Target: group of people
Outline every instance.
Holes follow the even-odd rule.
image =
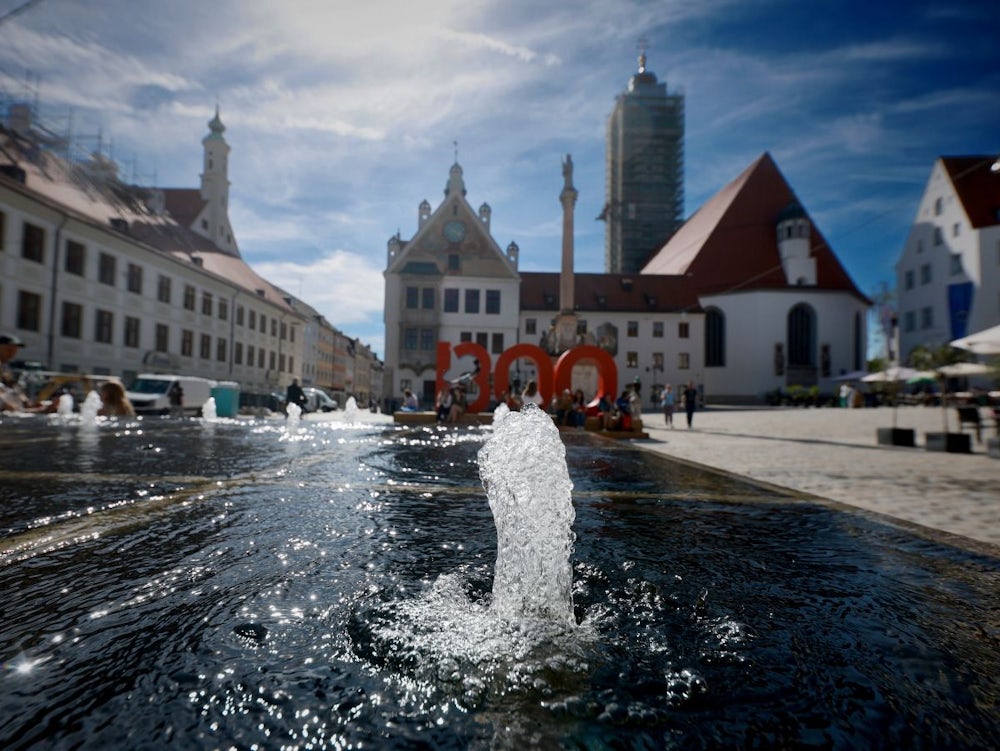
[[[692,427],[694,413],[697,406],[698,392],[693,381],[689,381],[680,394],[680,402],[685,411],[688,429]],[[672,429],[674,412],[677,405],[678,398],[670,383],[663,387],[660,397],[660,406],[663,411],[666,426]]]
[[[25,344],[20,338],[11,334],[0,334],[0,412],[52,413],[57,412],[60,399],[65,395],[73,396],[69,391],[56,392],[52,399],[44,402],[32,402],[11,369],[9,364]],[[135,412],[122,385],[118,382],[109,380],[102,383],[97,391],[102,404],[97,415],[133,417]]]
[[[438,423],[457,423],[463,414],[467,411],[468,401],[466,389],[462,382],[455,385],[450,385],[439,392],[435,401],[435,410]]]

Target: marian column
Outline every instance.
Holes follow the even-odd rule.
[[[574,211],[578,193],[572,183],[573,164],[571,159],[571,155],[567,155],[563,165],[564,186],[559,197],[563,208],[562,246],[560,286],[560,313],[565,314],[572,314],[575,308],[573,271],[574,255]]]

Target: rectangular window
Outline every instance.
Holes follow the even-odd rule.
[[[419,341],[418,342],[419,333],[417,328],[413,327],[409,327],[404,330],[404,349],[409,350],[413,350],[417,349]]]
[[[943,244],[943,235],[941,227],[934,227],[933,236],[933,244],[936,246]]]
[[[435,289],[432,287],[426,287],[421,289],[421,307],[426,310],[433,310],[435,307]]]
[[[95,340],[100,343],[110,344],[113,340],[113,312],[99,309],[96,311],[95,326]]]
[[[247,365],[253,368],[255,361],[255,349],[254,345],[247,345]]]
[[[422,328],[420,331],[420,349],[424,351],[435,350],[435,342],[434,329],[430,328]]]
[[[123,335],[123,342],[125,347],[136,348],[140,347],[140,321],[137,317],[126,316]]]
[[[193,348],[194,334],[192,330],[184,329],[181,336],[181,355],[185,357],[193,357]]]
[[[577,332],[578,336],[585,336],[588,331],[588,323],[586,319],[579,319],[577,323]]]
[[[252,330],[256,329],[256,311],[252,309],[248,311],[248,328]]]
[[[456,288],[446,288],[444,291],[444,296],[443,311],[446,313],[455,313],[459,312],[459,290]]]
[[[500,297],[500,290],[486,290],[485,306],[485,313],[497,315],[501,313]]]
[[[184,289],[183,304],[183,308],[186,310],[194,311],[195,307],[196,289],[191,285],[185,285]]]
[[[923,329],[933,328],[933,308],[929,306],[921,308],[921,325]]]
[[[156,324],[155,329],[155,351],[164,353],[168,352],[169,346],[169,327],[165,324]]]
[[[36,332],[40,330],[41,310],[41,296],[30,292],[20,291],[18,295],[17,327],[21,329]]]
[[[116,264],[116,260],[114,256],[102,252],[99,256],[99,260],[98,279],[100,283],[115,287]]]
[[[81,335],[82,320],[83,310],[81,305],[69,302],[62,302],[61,335],[65,337],[80,339]]]
[[[915,329],[915,315],[913,311],[907,311],[904,316],[904,331],[909,332],[913,332]]]
[[[475,314],[479,313],[480,306],[479,301],[480,297],[478,289],[465,289],[465,313],[471,313]]]
[[[961,274],[963,270],[962,265],[962,259],[961,254],[950,254],[950,271],[951,275],[956,275]]]
[[[199,355],[201,359],[210,359],[211,355],[211,336],[207,334],[201,334],[200,336]]]
[[[263,369],[265,365],[265,350],[261,347],[258,351],[257,364],[258,362],[258,368]]]
[[[143,269],[136,264],[128,263],[127,286],[128,291],[137,294],[142,294]]]
[[[236,324],[242,327],[244,324],[245,310],[242,305],[236,305]]]
[[[237,366],[242,364],[242,356],[243,346],[241,342],[236,342],[234,345],[234,362]]]
[[[472,342],[472,332],[460,332],[460,342]]]
[[[448,259],[448,271],[460,271],[460,258],[458,254],[449,254]]]
[[[652,327],[652,334],[653,338],[663,338],[664,334],[664,323],[661,321],[654,321]]]
[[[904,286],[906,290],[910,290],[914,288],[915,284],[915,275],[913,270],[907,270],[904,274]]]
[[[279,372],[286,372],[285,364],[286,358],[285,354],[278,354],[278,368]]]
[[[26,222],[23,226],[22,249],[22,258],[40,263],[44,263],[44,250],[45,234],[44,229],[35,225]]]
[[[627,321],[627,337],[633,338],[638,336],[638,321]]]
[[[280,326],[280,337],[283,341],[287,338],[287,323],[282,322]]]
[[[493,333],[491,337],[491,354],[501,354],[504,350],[504,337],[503,333]]]
[[[489,336],[487,332],[477,332],[475,337],[477,344],[485,349],[489,346]]]
[[[929,264],[923,264],[920,269],[921,283],[923,285],[929,284],[932,280],[931,265]]]
[[[689,322],[679,322],[678,327],[678,338],[684,339],[689,338]]]
[[[536,325],[537,327],[536,319],[532,318],[525,319],[525,335],[536,335]]]
[[[171,278],[162,274],[158,276],[157,283],[157,298],[160,303],[170,304],[171,300]]]
[[[270,370],[275,370],[276,366],[276,355],[275,351],[271,350],[268,353],[268,366]]]
[[[678,353],[678,368],[681,370],[685,370],[690,369],[690,357],[689,353],[683,352]]]
[[[270,321],[270,335],[273,337],[277,337],[278,333],[278,319],[273,317],[272,317]]]
[[[221,320],[228,320],[229,312],[228,303],[229,302],[221,298],[218,302],[218,318]]]
[[[213,295],[208,292],[203,292],[201,311],[203,315],[210,316],[213,314]]]
[[[216,344],[216,359],[220,362],[225,362],[227,358],[227,340],[224,338],[218,338]]]
[[[85,249],[84,245],[76,241],[68,240],[66,244],[65,271],[78,276],[84,276],[85,256]]]
[[[630,351],[626,353],[626,366],[629,368],[638,368],[638,356],[637,352]]]
[[[419,305],[419,288],[415,286],[407,286],[405,290],[405,307],[408,309],[417,309]]]

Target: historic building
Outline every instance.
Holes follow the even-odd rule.
[[[203,170],[199,188],[164,189],[139,187],[120,180],[115,163],[98,153],[83,161],[69,157],[67,144],[33,124],[28,105],[13,104],[8,122],[0,128],[0,330],[16,333],[27,343],[20,355],[51,370],[120,375],[127,384],[138,372],[177,372],[239,383],[245,399],[283,390],[293,377],[336,390],[334,330],[312,308],[255,273],[242,259],[229,218],[228,143],[217,111],[203,140]],[[366,387],[379,381],[366,374]]]
[[[426,201],[419,206],[417,234],[409,241],[391,237],[386,275],[386,365],[394,394],[411,387],[430,405],[435,391],[435,342],[479,342],[493,358],[516,343],[536,344],[553,359],[575,344],[592,344],[612,355],[621,384],[639,384],[644,402],[649,406],[662,384],[694,382],[710,401],[761,402],[772,391],[796,385],[834,392],[836,375],[864,368],[867,298],[858,290],[768,154],[764,154],[698,210],[637,274],[576,274],[573,270],[573,213],[576,196],[569,157],[563,163],[564,185],[559,195],[563,210],[562,264],[559,273],[517,272],[518,247],[511,242],[505,254],[489,235],[489,207],[484,204],[477,216],[466,201],[461,167],[453,165],[444,202],[433,212]],[[512,362],[508,380],[522,385],[536,375],[536,365],[525,357]],[[593,396],[597,375],[581,364],[574,372],[574,383]],[[451,378],[470,369],[471,362],[458,359],[448,373]]]
[[[646,55],[640,54],[638,70],[630,79],[626,90],[619,95],[607,122],[606,161],[606,203],[599,218],[606,222],[605,271],[612,273],[637,273],[652,253],[674,234],[684,220],[684,96],[677,93],[668,94],[666,83],[658,81],[656,75],[646,68]]]
[[[691,375],[714,400],[743,401],[795,385],[818,388],[827,393],[835,391],[832,377],[864,368],[867,342],[866,312],[871,303],[854,283],[770,156],[766,152],[706,202],[646,264],[641,275],[682,277],[703,310],[702,368]]]
[[[1000,324],[1000,164],[995,155],[939,157],[934,164],[897,266],[897,297],[899,356],[903,362],[918,344],[936,348],[952,340]]]

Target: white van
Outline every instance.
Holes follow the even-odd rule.
[[[218,384],[215,380],[196,377],[171,374],[140,374],[128,389],[127,395],[137,414],[171,414],[169,391],[177,383],[183,391],[182,410],[184,415],[200,416],[204,404],[212,394],[210,390]]]

